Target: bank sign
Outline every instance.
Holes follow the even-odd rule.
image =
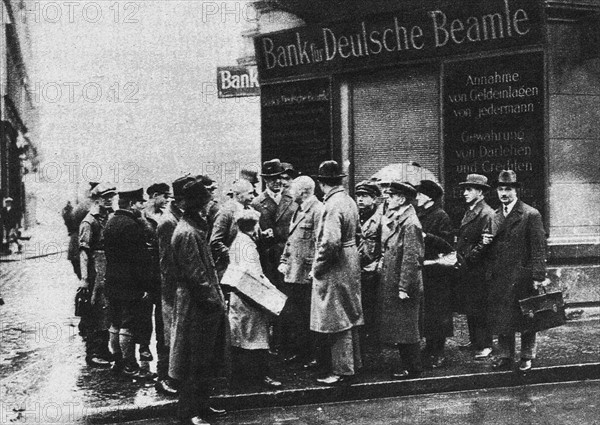
[[[430,2],[426,5],[384,14],[370,16],[360,21],[316,25],[255,37],[255,46],[259,72],[262,82],[295,76],[321,74],[365,68],[459,54],[542,44],[544,40],[544,12],[540,0],[470,0],[457,2],[444,1]]]
[[[258,74],[256,66],[251,66],[245,67],[240,66],[236,67],[217,67],[218,98],[224,98],[258,96],[260,95],[260,88],[258,78]]]

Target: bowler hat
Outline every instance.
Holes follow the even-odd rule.
[[[381,196],[381,192],[378,186],[373,182],[368,181],[364,180],[360,182],[355,186],[355,195],[362,194],[366,194],[372,197],[377,197]]]
[[[516,173],[512,170],[502,170],[499,175],[498,180],[496,183],[496,186],[503,186],[520,187],[521,183],[517,181]]]
[[[283,170],[284,170],[282,174],[286,174],[293,179],[294,179],[299,176],[300,173],[297,171],[291,163],[287,163],[283,162],[284,163],[281,163]]]
[[[191,207],[196,206],[200,207],[207,204],[210,200],[211,196],[207,189],[201,181],[194,180],[185,184],[182,190],[183,194],[183,199],[185,200],[187,208]]]
[[[266,177],[273,177],[283,174],[284,170],[281,163],[279,159],[276,158],[271,160],[263,162],[261,176]]]
[[[411,184],[409,182],[405,182],[391,181],[389,185],[389,190],[388,188],[389,193],[393,193],[405,195],[409,198],[413,199],[417,196],[417,191],[415,187]]]
[[[335,179],[345,177],[348,175],[342,173],[339,164],[334,160],[328,160],[321,163],[319,167],[318,175],[314,176],[319,180]]]
[[[442,187],[437,183],[431,180],[421,180],[419,185],[415,187],[417,191],[425,195],[434,200],[437,200],[441,198],[444,192]]]
[[[196,175],[196,180],[200,181],[206,188],[206,189],[210,191],[214,190],[218,187],[217,186],[214,180],[208,176],[206,175],[198,175],[197,177]]]
[[[146,192],[151,198],[154,194],[165,195],[170,195],[170,188],[168,184],[164,183],[155,183],[147,188]]]
[[[242,169],[240,172],[240,177],[248,181],[253,185],[259,183],[259,180],[257,176],[257,172],[252,170]]]
[[[107,183],[100,183],[93,188],[90,194],[92,198],[98,198],[117,195],[116,194],[116,187],[112,186]]]
[[[484,189],[490,189],[490,186],[488,184],[488,180],[485,176],[477,174],[468,174],[465,181],[458,184],[460,186],[465,186],[476,187]]]
[[[145,201],[143,193],[143,188],[139,187],[139,188],[128,190],[119,191],[118,194],[120,199],[126,199],[135,202],[141,202]]]
[[[178,200],[182,198],[183,196],[183,187],[189,182],[194,181],[194,178],[189,175],[187,175],[177,179],[172,183],[173,193],[174,198]]]

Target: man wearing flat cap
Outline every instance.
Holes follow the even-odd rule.
[[[316,251],[312,271],[313,281],[311,301],[310,327],[312,331],[327,335],[329,339],[332,364],[331,374],[316,381],[322,385],[332,386],[352,383],[355,373],[362,365],[357,327],[364,324],[361,300],[360,269],[359,256],[356,244],[356,232],[359,225],[359,214],[355,201],[345,192],[341,181],[345,177],[336,161],[330,160],[320,164],[319,173],[316,177],[324,194],[324,202],[322,214],[316,235]]]
[[[144,203],[143,188],[129,190],[123,190],[119,192],[119,208],[108,221],[104,233],[104,237],[106,256],[106,290],[109,300],[110,334],[109,345],[115,359],[114,371],[121,371],[125,376],[139,377],[139,367],[135,355],[135,334],[139,328],[140,311],[142,300],[149,296],[149,289],[147,271],[150,261],[146,248],[146,244],[143,226],[138,222]]]
[[[492,366],[497,370],[512,369],[515,351],[515,332],[521,332],[521,349],[519,370],[523,372],[530,370],[536,355],[536,333],[526,329],[523,323],[523,317],[519,309],[518,300],[537,295],[540,287],[549,284],[546,275],[546,237],[541,216],[538,210],[518,199],[517,188],[521,185],[515,172],[511,170],[502,170],[499,175],[496,190],[502,206],[495,211],[491,228],[485,233],[492,233],[491,237],[484,235],[484,244],[490,243],[486,255],[487,260],[488,318],[491,331],[498,336],[498,355]]]
[[[225,414],[225,411],[211,408],[209,402],[211,384],[210,380],[218,362],[224,359],[225,338],[227,330],[225,302],[207,240],[208,225],[205,217],[207,205],[211,198],[210,194],[201,182],[195,180],[183,186],[184,213],[175,230],[172,238],[173,260],[174,266],[178,273],[176,299],[176,320],[173,327],[171,358],[181,369],[181,382],[178,409],[178,418],[185,423],[206,424],[205,419],[211,416]]]
[[[159,374],[156,386],[157,391],[169,395],[177,395],[176,381],[183,378],[182,374],[177,371],[177,365],[171,360],[171,331],[175,313],[174,308],[177,285],[178,271],[174,264],[171,240],[175,229],[183,214],[184,203],[183,196],[183,187],[188,183],[194,181],[193,177],[188,175],[176,179],[172,184],[174,199],[170,202],[157,226],[157,233],[161,279],[161,302],[163,322],[164,338],[165,344],[169,350],[168,356],[169,360],[165,368],[169,372],[165,378]]]
[[[211,198],[207,207],[207,212],[206,217],[209,228],[207,233],[207,237],[210,238],[214,224],[216,216],[220,208],[218,202],[215,198],[214,194],[218,187],[216,183],[213,179],[206,175],[200,175],[195,178],[202,183],[210,194]]]
[[[477,174],[469,174],[463,182],[459,183],[459,187],[463,190],[463,196],[466,202],[467,208],[460,225],[457,236],[456,249],[460,264],[456,281],[455,294],[456,310],[460,313],[466,314],[469,333],[469,345],[462,348],[474,351],[475,359],[486,359],[492,352],[492,346],[493,338],[488,326],[486,317],[487,311],[487,291],[485,283],[485,266],[482,256],[482,235],[485,229],[491,228],[494,212],[484,199],[484,195],[490,188],[487,177]]]
[[[79,256],[81,287],[87,289],[91,295],[92,309],[81,318],[80,329],[86,340],[86,362],[93,367],[108,367],[112,357],[108,349],[109,334],[108,330],[110,326],[107,313],[107,303],[105,291],[106,258],[104,248],[104,232],[111,208],[113,198],[116,194],[115,188],[105,183],[94,186],[90,194],[92,203],[89,211],[81,221],[78,236]]]
[[[425,265],[422,272],[424,289],[424,322],[423,333],[426,340],[426,344],[423,355],[423,364],[426,369],[439,368],[445,365],[445,342],[447,337],[453,336],[453,309],[451,303],[452,288],[448,269],[435,264]],[[454,233],[449,216],[442,208],[441,201],[443,190],[439,184],[431,180],[423,180],[416,186],[417,194],[417,215],[424,231],[425,251],[424,260],[434,260],[453,251],[453,241]]]
[[[381,218],[383,214],[383,206],[377,206],[376,201],[381,195],[380,189],[374,182],[362,181],[355,186],[355,193],[359,214],[361,229],[360,239],[358,247],[361,265],[361,280],[362,304],[365,323],[361,336],[362,344],[375,335],[376,311],[376,293],[379,279],[376,268],[381,252]]]
[[[377,296],[378,334],[380,343],[398,348],[401,362],[399,367],[394,367],[391,374],[392,379],[407,379],[419,377],[422,369],[419,343],[422,332],[422,320],[423,284],[421,266],[424,254],[423,231],[412,203],[418,194],[412,184],[392,181],[386,191],[388,195],[388,208],[382,220],[382,257],[379,264],[380,282]]]

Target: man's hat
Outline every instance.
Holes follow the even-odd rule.
[[[168,184],[164,183],[155,183],[147,188],[146,193],[147,193],[149,197],[151,197],[155,194],[164,195],[170,196],[170,188]]]
[[[479,188],[484,189],[490,189],[490,186],[488,184],[488,180],[485,176],[477,174],[469,174],[464,182],[461,182],[457,185],[462,186],[467,186]]]
[[[502,170],[499,175],[498,180],[496,183],[496,186],[503,186],[520,187],[521,183],[517,181],[516,173],[512,170]]]
[[[319,167],[318,175],[314,176],[318,180],[336,179],[348,176],[342,173],[339,164],[334,160],[328,160],[321,163]]]
[[[116,189],[115,187],[110,185],[107,183],[100,183],[94,187],[91,192],[91,197],[94,198],[107,197],[111,197],[117,194]]]
[[[101,183],[99,182],[94,181],[90,181],[88,182],[90,187],[89,186],[89,190],[92,190],[93,189]]]
[[[281,163],[279,159],[276,158],[269,161],[263,162],[261,176],[266,177],[273,177],[283,174],[284,170]]]
[[[129,201],[136,202],[141,202],[145,201],[143,193],[143,188],[140,187],[135,189],[119,191],[118,194],[120,199],[131,200]]]
[[[257,172],[252,170],[242,169],[240,172],[240,178],[244,179],[248,181],[253,185],[259,183],[259,180],[257,176],[258,174]]]
[[[211,197],[209,192],[202,182],[198,181],[195,179],[185,184],[182,190],[183,198],[185,200],[187,208],[196,206],[201,207],[205,205],[210,201]]]
[[[417,191],[413,185],[407,182],[391,181],[387,190],[391,193],[401,194],[406,196],[411,199],[415,198],[417,194]]]
[[[365,180],[358,183],[355,188],[355,195],[362,194],[366,194],[372,197],[377,197],[381,196],[381,192],[378,186],[373,182]]]
[[[206,175],[198,175],[197,177],[196,175],[196,180],[200,181],[209,191],[216,190],[217,186],[214,180],[208,176]]]
[[[13,202],[13,198],[12,197],[8,197],[3,200],[6,202]]]
[[[188,175],[176,179],[172,184],[174,198],[178,200],[183,198],[183,187],[188,183],[195,180],[192,176]]]
[[[419,192],[427,196],[433,200],[437,200],[441,198],[444,192],[442,187],[437,183],[431,180],[421,180],[419,185],[414,188]]]
[[[283,162],[284,163],[281,163],[283,170],[284,170],[282,174],[285,174],[294,179],[300,175],[300,174],[294,167],[291,163],[287,163]]]

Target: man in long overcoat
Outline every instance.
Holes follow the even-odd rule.
[[[193,181],[184,185],[183,194],[185,203],[183,216],[177,225],[172,238],[174,267],[178,270],[176,301],[176,318],[172,337],[171,358],[173,362],[182,365],[182,378],[178,408],[178,415],[181,420],[196,424],[203,424],[207,417],[226,413],[225,411],[213,409],[209,405],[210,382],[216,363],[224,358],[225,337],[227,332],[225,303],[207,240],[208,225],[205,210],[210,199],[210,194],[201,182]]]
[[[521,332],[521,359],[519,367],[521,371],[529,370],[536,355],[536,333],[527,330],[523,325],[523,318],[517,301],[538,294],[537,289],[547,284],[546,273],[546,238],[541,216],[539,211],[518,199],[517,190],[520,185],[515,172],[511,170],[503,170],[499,175],[496,189],[502,206],[495,211],[491,231],[493,235],[487,256],[488,265],[486,273],[488,294],[489,324],[492,332],[498,335],[498,357],[493,364],[494,369],[508,369],[512,367],[515,350],[515,332]]]
[[[464,182],[459,183],[467,205],[467,209],[462,219],[457,236],[456,249],[460,264],[456,281],[455,292],[456,310],[461,313],[466,314],[470,341],[468,348],[475,350],[475,359],[483,359],[489,357],[492,351],[492,345],[493,339],[486,321],[487,307],[487,292],[485,282],[485,266],[482,256],[482,235],[485,229],[491,227],[491,222],[495,212],[485,201],[484,194],[490,187],[486,176],[475,174],[469,174]]]
[[[408,183],[392,182],[388,189],[388,210],[382,220],[382,256],[379,268],[380,274],[380,283],[377,296],[378,302],[378,331],[380,343],[398,347],[401,360],[401,369],[392,371],[392,379],[405,379],[417,377],[421,374],[421,360],[419,344],[422,332],[422,311],[423,293],[422,264],[424,252],[423,232],[415,210],[411,203],[416,196],[416,189]]]
[[[175,180],[172,184],[174,199],[170,202],[157,226],[157,234],[159,254],[159,262],[161,274],[161,306],[163,321],[164,339],[166,347],[169,351],[169,361],[167,366],[168,376],[164,378],[160,377],[156,384],[157,391],[170,395],[177,395],[176,383],[178,379],[182,378],[181,374],[177,372],[175,365],[171,358],[171,331],[174,321],[175,313],[175,301],[178,272],[173,259],[173,252],[171,241],[174,231],[183,214],[183,187],[188,183],[195,180],[190,176],[184,176]]]
[[[434,264],[425,266],[422,270],[424,290],[424,327],[423,331],[426,343],[423,355],[424,367],[429,368],[439,368],[445,364],[445,358],[444,351],[446,338],[453,336],[453,309],[451,303],[451,296],[452,292],[450,274],[448,268]],[[425,260],[435,260],[441,254],[447,254],[453,250],[452,244],[454,233],[449,216],[442,208],[441,203],[443,191],[440,185],[431,180],[422,180],[417,187],[417,215],[423,229],[425,246]]]
[[[337,161],[325,161],[320,166],[317,178],[325,196],[322,216],[317,232],[315,261],[312,268],[313,282],[311,301],[311,330],[329,336],[331,346],[332,372],[328,377],[316,380],[323,385],[339,385],[349,383],[362,364],[357,327],[364,324],[361,301],[360,266],[356,240],[356,233],[359,223],[358,210],[355,202],[345,191],[341,185],[343,176]]]

